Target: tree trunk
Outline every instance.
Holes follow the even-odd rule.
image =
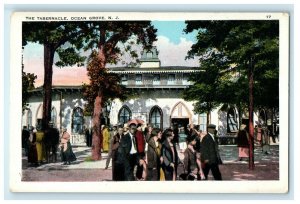
[[[43,88],[44,92],[43,101],[43,110],[42,127],[43,129],[47,129],[48,125],[48,123],[51,119],[52,96],[52,82],[53,66],[52,68],[53,63],[54,53],[55,51],[53,46],[49,44],[45,43],[44,46],[44,83]]]
[[[254,105],[253,100],[253,90],[254,78],[253,67],[254,67],[252,58],[251,57],[249,68],[249,107],[249,168],[250,170],[254,170],[254,135],[253,116],[253,109]]]
[[[101,119],[100,119],[102,107],[102,94],[100,94],[96,97],[94,105],[93,121],[93,127],[92,146],[92,159],[95,160],[100,160],[102,159],[101,152],[103,138],[101,130]]]
[[[102,88],[104,87],[100,87],[98,95],[95,100],[94,105],[94,110],[92,124],[93,124],[93,128],[92,147],[92,159],[95,160],[100,160],[102,159],[101,152],[103,137],[101,130],[101,118],[100,118],[102,110],[103,100],[103,93]],[[99,69],[105,69],[106,61],[104,47],[99,45],[98,61],[99,59],[100,61],[100,65]]]

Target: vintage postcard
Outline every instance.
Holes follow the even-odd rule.
[[[288,193],[289,159],[288,154],[289,128],[289,88],[289,15],[285,13],[193,13],[117,12],[14,12],[11,17],[10,102],[10,191],[15,192],[95,192],[124,193]]]

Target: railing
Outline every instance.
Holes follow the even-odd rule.
[[[80,134],[72,133],[71,138],[71,143],[72,145],[81,146],[86,146],[86,138],[84,134]]]
[[[234,136],[225,136],[223,137],[217,137],[218,144],[221,145],[236,145],[237,143],[236,138],[238,137]]]

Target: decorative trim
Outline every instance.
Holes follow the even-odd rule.
[[[170,118],[170,125],[171,123],[172,118],[176,118],[171,116],[173,115],[175,108],[179,105],[181,105],[181,112],[182,110],[182,105],[187,111],[189,120],[189,124],[193,123],[192,122],[192,116],[191,112],[187,106],[186,106],[184,102],[180,101],[176,103],[173,107],[171,111]],[[185,118],[183,117],[175,117],[178,118]]]

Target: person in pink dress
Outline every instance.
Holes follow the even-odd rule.
[[[239,131],[238,130],[237,137],[237,145],[239,153],[239,161],[245,160],[249,158],[249,144],[247,126],[244,124],[242,124]]]

